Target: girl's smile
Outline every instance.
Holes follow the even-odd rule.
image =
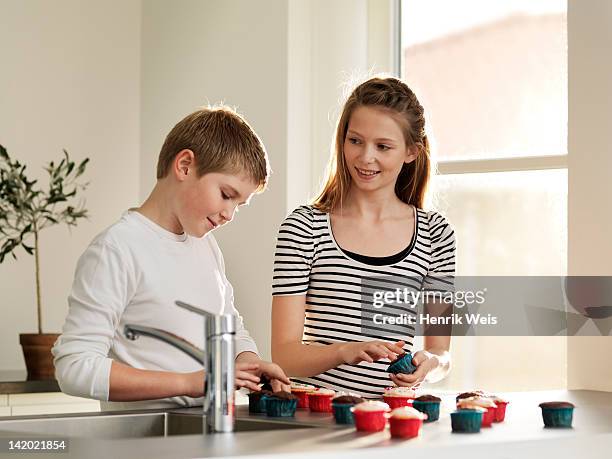
[[[361,169],[357,167],[355,167],[358,173],[358,177],[363,180],[367,180],[369,181],[375,179],[375,178],[380,172],[381,171],[366,169]]]

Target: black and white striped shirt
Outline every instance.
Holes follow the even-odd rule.
[[[401,338],[396,334],[391,335],[384,327],[362,328],[362,281],[364,277],[390,276],[420,280],[421,285],[427,276],[454,276],[455,266],[455,239],[453,230],[444,217],[438,213],[416,209],[414,235],[409,247],[402,251],[403,257],[385,257],[390,263],[369,263],[363,258],[342,249],[336,242],[332,234],[329,215],[310,206],[301,206],[292,212],[281,225],[278,233],[274,264],[273,285],[273,295],[305,295],[306,310],[303,337],[304,344],[321,345],[344,342],[380,340],[394,342]],[[293,378],[297,381],[339,391],[353,392],[364,397],[379,397],[385,388],[394,385],[387,375],[388,360],[371,363],[365,362],[355,365],[345,364],[310,378]],[[405,351],[412,351],[414,332],[407,327],[402,338],[406,342]],[[414,310],[406,308],[405,312],[415,314]]]

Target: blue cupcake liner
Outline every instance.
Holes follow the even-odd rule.
[[[265,394],[257,399],[251,393],[249,396],[249,412],[254,413],[266,413],[266,399],[268,398]]]
[[[344,404],[332,403],[333,412],[335,420],[337,424],[352,425],[354,424],[354,417],[351,408],[355,405],[349,404]]]
[[[451,423],[453,432],[475,433],[480,432],[483,414],[482,412],[476,410],[462,409],[455,412],[451,413]]]
[[[427,414],[428,418],[423,422],[433,422],[439,420],[440,405],[440,401],[423,401],[413,400],[413,407],[419,411],[423,413]]]
[[[297,406],[297,399],[289,400],[283,400],[271,397],[268,397],[266,401],[266,411],[268,416],[273,417],[290,417],[294,416]]]
[[[267,413],[266,402],[269,396],[264,395],[257,399],[251,395],[249,395],[249,413],[258,413],[263,414]]]
[[[573,412],[574,408],[572,407],[564,407],[560,408],[542,408],[542,415],[545,427],[571,427],[572,425]]]
[[[412,360],[413,356],[410,352],[407,352],[399,359],[390,364],[388,368],[387,367],[387,372],[395,374],[401,373],[406,374],[410,374],[416,371],[417,367],[412,364]]]

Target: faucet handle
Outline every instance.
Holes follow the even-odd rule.
[[[143,326],[135,324],[126,324],[124,327],[124,336],[131,341],[137,340],[140,335],[151,337],[167,343],[184,352],[199,363],[202,363],[204,359],[204,351],[196,347],[195,345],[181,337],[166,331],[155,328]]]
[[[197,307],[178,300],[174,303],[180,307],[200,315],[204,317],[205,319],[206,334],[208,337],[225,334],[236,334],[235,316],[232,314],[222,314],[216,315]]]

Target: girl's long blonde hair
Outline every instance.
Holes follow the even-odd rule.
[[[400,201],[422,209],[430,176],[430,149],[425,130],[424,110],[411,89],[399,79],[390,77],[382,78],[376,77],[368,80],[356,87],[346,101],[337,125],[334,151],[331,158],[326,182],[322,190],[313,202],[313,206],[319,210],[328,213],[339,206],[347,194],[351,183],[351,177],[344,158],[343,147],[350,118],[355,109],[361,106],[370,106],[387,110],[398,123],[403,133],[407,147],[417,146],[417,155],[414,161],[403,165],[395,185],[395,192]]]

